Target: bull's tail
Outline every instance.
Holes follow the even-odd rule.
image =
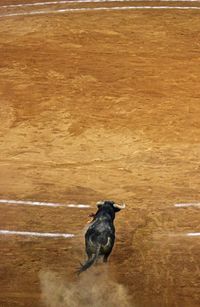
[[[100,249],[101,247],[99,243],[96,249],[95,254],[92,255],[91,258],[90,258],[82,265],[81,263],[81,267],[77,270],[79,271],[77,271],[78,275],[84,271],[85,271],[93,265],[96,261],[99,255]]]

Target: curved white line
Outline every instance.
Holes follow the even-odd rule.
[[[0,8],[6,8],[19,7],[38,6],[53,5],[58,4],[62,4],[81,3],[97,3],[122,2],[200,2],[200,0],[73,0],[69,1],[65,0],[60,0],[62,1],[43,2],[27,3],[14,4],[8,5],[4,5],[0,6]]]
[[[16,200],[12,200],[0,199],[0,204],[13,205],[21,205],[38,206],[55,207],[61,207],[78,208],[90,208],[90,205],[80,204],[68,204],[58,203],[44,202],[34,201]]]
[[[18,231],[2,230],[0,230],[0,235],[18,235],[23,236],[38,237],[42,237],[59,238],[59,237],[66,238],[70,238],[75,236],[74,234],[60,233],[46,233],[34,232]]]
[[[53,10],[39,11],[35,11],[20,13],[16,13],[4,14],[0,15],[0,18],[7,17],[21,16],[25,16],[49,14],[55,14],[68,12],[72,12],[91,11],[98,11],[125,10],[200,10],[200,6],[198,7],[187,7],[171,6],[173,7],[167,6],[129,6],[125,7],[108,7],[88,8],[77,8],[65,9]]]

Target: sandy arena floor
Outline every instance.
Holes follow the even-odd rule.
[[[54,202],[69,204],[90,204],[91,208],[41,207],[0,203],[0,230],[28,231],[76,234],[74,238],[41,238],[0,234],[0,307],[67,307],[89,306],[122,307],[126,306],[149,307],[198,307],[200,300],[200,239],[198,235],[200,231],[200,85],[200,10],[150,10],[83,11],[2,17],[7,14],[20,14],[29,12],[84,7],[104,7],[138,5],[200,6],[200,3],[168,3],[148,2],[69,4],[37,7],[1,7],[29,2],[17,0],[2,0],[0,5],[0,55],[0,199]],[[116,244],[106,268],[101,265],[77,278],[74,272],[84,258],[84,230],[90,213],[95,211],[95,202],[101,199],[112,199],[126,202],[127,208],[116,215]],[[187,207],[175,207],[184,202]]]

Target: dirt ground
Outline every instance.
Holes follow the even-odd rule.
[[[33,238],[0,235],[0,307],[83,306],[100,306],[95,301],[93,286],[104,292],[101,306],[118,306],[159,307],[166,306],[187,307],[200,306],[200,270],[199,266],[200,248],[199,237],[186,234],[200,231],[200,220],[199,207],[177,208],[175,203],[191,203],[200,201],[200,85],[200,16],[198,11],[98,11],[0,18],[0,199],[8,199],[90,204],[91,209],[34,207],[0,204],[0,229],[27,231],[75,233],[76,237],[68,239]],[[95,202],[101,199],[112,199],[126,202],[127,208],[116,215],[116,244],[106,269],[100,265],[78,279],[74,272],[84,257],[84,229],[90,213],[95,211]],[[0,15],[17,9],[4,9],[0,7]],[[3,0],[0,5],[20,2]],[[66,295],[76,293],[68,301]],[[109,301],[111,294],[115,303]]]

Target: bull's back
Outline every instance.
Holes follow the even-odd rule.
[[[98,244],[99,244],[106,249],[109,248],[111,247],[109,246],[113,246],[115,238],[115,229],[113,224],[111,220],[104,217],[103,218],[99,218],[94,221],[88,229],[85,236],[86,240],[87,243],[88,241],[88,245],[92,245],[94,246]]]

